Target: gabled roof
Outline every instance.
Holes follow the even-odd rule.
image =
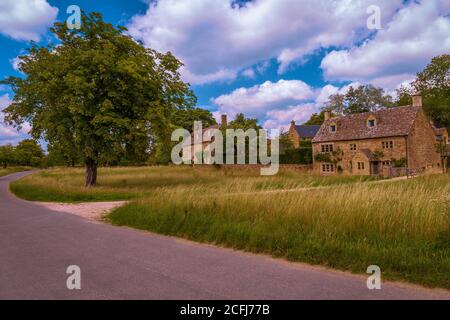
[[[407,136],[409,135],[418,113],[422,108],[413,106],[406,106],[402,107],[390,108],[373,112],[363,113],[333,118],[324,122],[319,131],[312,142],[327,142],[353,140],[369,139],[386,137]],[[376,126],[371,128],[367,126],[367,121],[371,116],[376,118]],[[336,124],[337,128],[336,132],[331,132],[328,127],[332,124]]]
[[[371,150],[367,149],[362,149],[358,151],[363,154],[367,157],[367,159],[372,161],[373,160],[375,159],[375,155],[374,154]]]
[[[295,127],[298,134],[301,138],[314,138],[321,126],[319,125],[296,125]]]

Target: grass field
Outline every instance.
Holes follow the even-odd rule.
[[[0,177],[8,175],[14,173],[28,170],[27,168],[23,167],[10,167],[6,168],[0,168]]]
[[[11,190],[20,197],[32,201],[76,202],[93,201],[129,200],[161,193],[161,188],[183,190],[189,191],[193,188],[204,189],[203,195],[207,192],[224,192],[228,193],[238,191],[254,192],[256,191],[299,188],[338,185],[370,180],[374,178],[364,177],[325,177],[292,171],[285,171],[274,177],[262,177],[257,170],[252,172],[225,170],[214,168],[202,168],[194,169],[190,167],[141,167],[137,168],[100,168],[98,175],[98,187],[88,190],[84,186],[84,169],[80,168],[73,169],[69,168],[64,168],[40,172],[11,184]]]
[[[450,288],[450,175],[438,175],[421,177],[413,180],[372,182],[360,177],[321,177],[305,173],[285,172],[275,177],[261,177],[255,174],[217,170],[194,170],[190,168],[120,168],[100,170],[100,186],[93,191],[87,191],[82,187],[83,175],[81,170],[59,170],[39,173],[13,184],[12,189],[22,197],[35,200],[73,201],[127,199],[135,199],[131,203],[111,213],[106,219],[115,225],[126,226],[252,252],[264,253],[294,261],[301,261],[364,274],[369,265],[379,265],[384,278],[410,281],[429,286]],[[314,188],[287,192],[283,189]]]

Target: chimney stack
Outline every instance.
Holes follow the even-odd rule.
[[[327,110],[327,111],[324,112],[324,120],[326,121],[330,119],[331,117],[331,112]]]
[[[227,118],[227,114],[226,116],[225,114],[221,116],[221,125],[225,127],[226,126],[228,125]]]
[[[415,107],[423,107],[422,97],[421,94],[416,94],[412,96],[412,100],[414,108]]]

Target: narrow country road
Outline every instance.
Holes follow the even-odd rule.
[[[18,179],[28,173],[18,173],[0,179],[0,299],[450,299],[450,292],[442,290],[429,290],[414,286],[384,282],[382,290],[367,290],[366,277],[331,271],[321,268],[275,260],[267,257],[252,255],[138,231],[92,222],[70,214],[51,211],[35,204],[17,199],[7,191],[9,182]],[[81,267],[81,290],[68,290],[66,286],[67,275],[66,270],[71,264]]]

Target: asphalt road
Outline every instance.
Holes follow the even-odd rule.
[[[17,199],[7,191],[9,182],[24,176],[26,172],[0,178],[0,299],[450,299],[449,291],[424,289],[414,286],[383,282],[381,290],[367,290],[366,277],[328,270],[302,264],[290,263],[263,256],[258,256],[210,246],[197,244],[173,238],[88,221],[70,214],[51,211],[34,204]],[[81,270],[81,290],[68,290],[66,284],[67,277],[66,270],[69,265],[78,265]]]

